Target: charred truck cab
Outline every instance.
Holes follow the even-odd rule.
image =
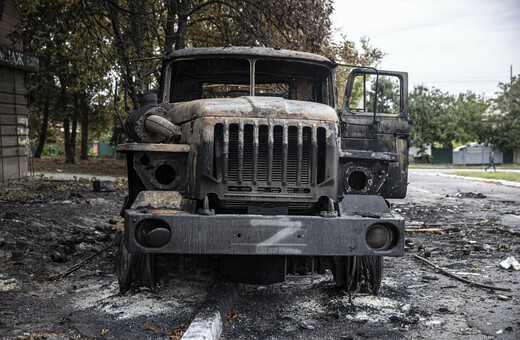
[[[357,290],[377,294],[381,281],[383,256],[402,256],[404,252],[404,219],[390,211],[386,198],[402,198],[406,195],[408,161],[407,74],[358,67],[350,72],[343,103],[339,106],[334,71],[339,65],[324,57],[307,53],[267,48],[229,47],[225,48],[200,48],[175,51],[163,61],[159,102],[145,105],[131,113],[125,124],[130,140],[116,149],[127,155],[129,195],[124,208],[125,228],[118,261],[118,277],[121,291],[126,292],[132,283],[154,285],[154,254],[175,254],[210,258],[220,274],[238,282],[265,284],[283,281],[288,273],[323,273],[330,268],[337,284],[351,291]]]

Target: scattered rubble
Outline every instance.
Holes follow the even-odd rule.
[[[454,190],[447,195],[424,199],[411,196],[407,201],[393,202],[393,209],[406,219],[405,257],[384,259],[384,277],[380,295],[376,297],[338,291],[330,273],[313,280],[295,280],[268,286],[245,286],[223,332],[222,339],[402,339],[429,338],[520,339],[520,326],[515,319],[520,305],[520,281],[513,265],[520,250],[520,235],[518,226],[504,222],[503,214],[520,215],[520,199],[482,191],[486,199],[475,197],[457,197]],[[122,223],[119,213],[125,194],[124,186],[116,183],[112,192],[94,192],[91,181],[28,180],[0,184],[0,256],[6,261],[0,261],[0,333],[7,338],[125,338],[131,332],[132,336],[145,339],[165,338],[180,339],[214,282],[204,277],[173,277],[160,282],[156,294],[145,289],[132,291],[123,297],[119,295],[115,276],[116,244],[121,237]],[[464,284],[416,261],[413,255],[417,255],[466,280],[494,287],[508,287],[511,291],[486,290],[478,289],[472,284]],[[508,260],[508,271],[500,264]]]
[[[511,256],[500,262],[499,266],[505,269],[512,269],[516,271],[520,270],[520,263],[512,256]]]
[[[465,192],[459,192],[454,195],[454,196],[460,198],[473,198],[482,199],[487,197],[487,196],[481,193]]]
[[[97,180],[93,182],[93,188],[95,192],[113,192],[115,189],[114,182],[110,181],[101,181]]]

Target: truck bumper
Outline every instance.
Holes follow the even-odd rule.
[[[404,252],[404,219],[398,215],[389,213],[384,217],[365,217],[349,215],[337,217],[302,216],[224,215],[208,216],[181,212],[177,213],[169,211],[151,211],[128,208],[125,212],[125,241],[129,251],[133,253],[192,254],[237,255],[290,255],[313,256],[352,256],[365,255],[388,256],[402,256]],[[376,250],[366,244],[367,231],[375,225],[384,226],[392,233],[392,241],[383,249]],[[160,246],[147,246],[139,235],[144,225],[150,230],[155,225],[163,229],[168,229],[169,233],[162,233]]]

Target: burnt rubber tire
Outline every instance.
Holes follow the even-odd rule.
[[[333,263],[332,270],[336,284],[350,292],[369,293],[367,294],[378,295],[381,284],[383,268],[383,258],[380,256],[349,256],[347,257],[333,257]]]
[[[155,287],[154,272],[154,254],[134,253],[129,253],[123,240],[119,248],[116,271],[121,294],[124,294],[131,288],[132,284],[143,287],[149,287],[153,292]]]
[[[149,254],[142,253],[136,254],[135,273],[135,279],[134,281],[143,287],[149,287],[153,292],[155,288],[154,271],[154,254]]]
[[[125,294],[130,288],[132,283],[134,262],[135,262],[135,254],[129,253],[123,240],[122,239],[119,249],[117,257],[117,264],[116,271],[121,294]]]

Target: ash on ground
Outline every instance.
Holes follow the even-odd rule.
[[[240,297],[224,328],[223,339],[464,339],[520,339],[520,271],[500,267],[499,263],[510,257],[520,258],[520,197],[513,195],[504,196],[499,192],[457,196],[455,191],[435,196],[413,193],[405,200],[393,202],[393,210],[407,219],[406,252],[404,257],[384,258],[384,277],[380,295],[376,297],[338,291],[330,274],[317,277],[291,277],[284,283],[267,286],[242,286]],[[161,282],[154,293],[146,289],[134,289],[122,297],[119,293],[115,273],[116,249],[122,236],[123,220],[119,214],[126,193],[124,183],[116,183],[114,192],[94,192],[90,181],[57,182],[49,180],[29,179],[0,184],[0,306],[0,335],[7,339],[133,338],[148,339],[176,339],[198,310],[215,281],[203,276],[172,276]],[[480,289],[446,276],[417,261],[412,254],[417,254],[448,271],[471,281],[511,289],[507,291]]]

